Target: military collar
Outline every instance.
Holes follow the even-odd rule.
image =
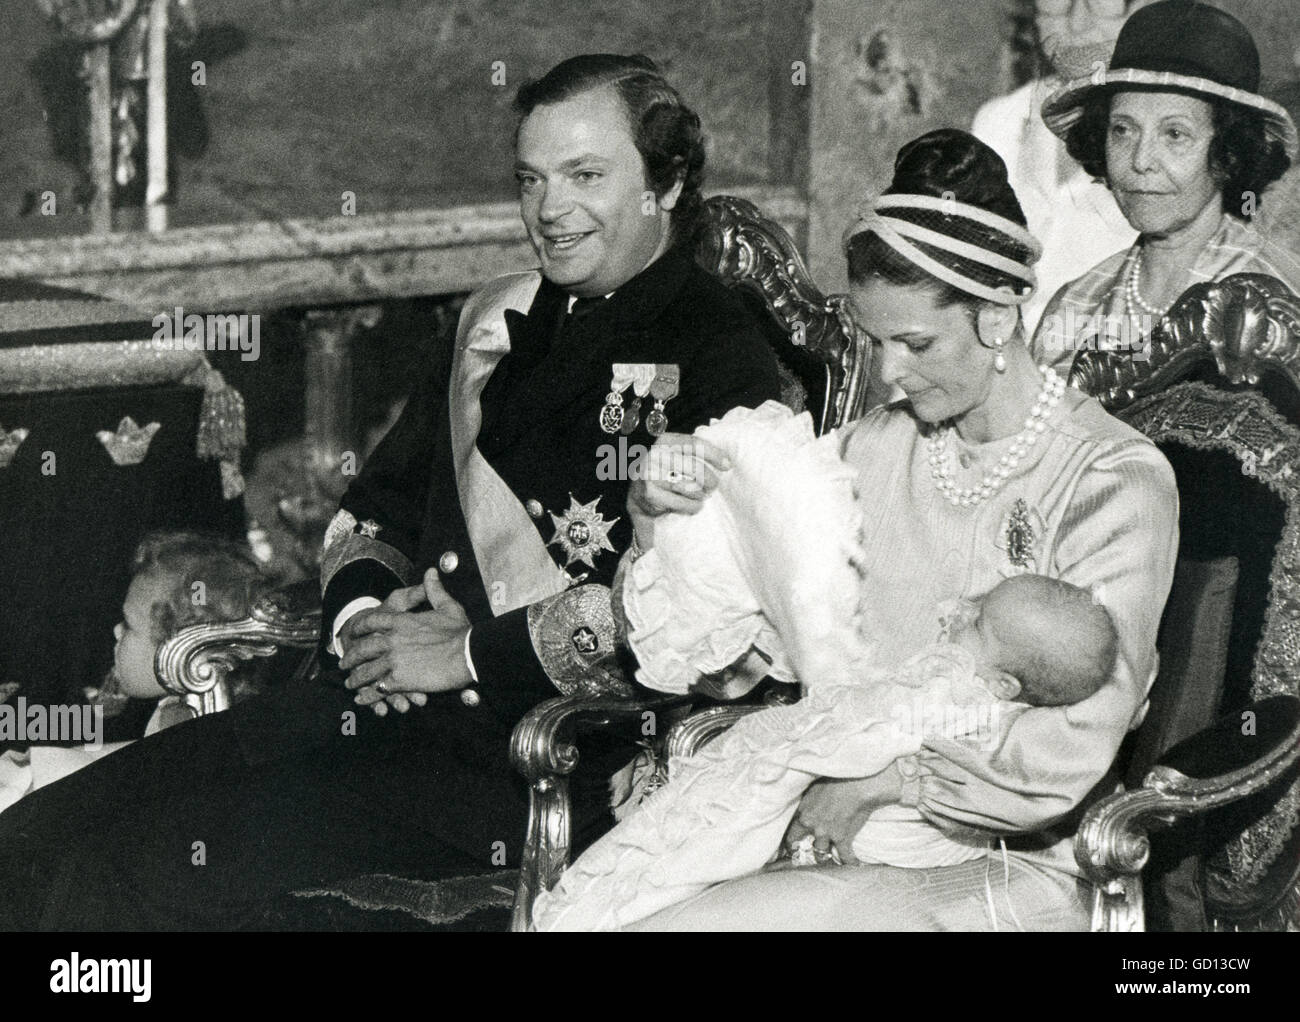
[[[657,259],[614,291],[601,306],[591,310],[586,318],[599,321],[603,329],[617,329],[654,319],[676,296],[684,285],[693,265],[693,257],[689,244],[675,242]],[[545,308],[555,301],[567,312],[570,294],[543,277],[536,304]]]

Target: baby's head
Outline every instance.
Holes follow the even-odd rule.
[[[964,617],[949,629],[949,640],[969,650],[977,660],[977,671],[998,698],[1020,700],[1036,706],[1056,706],[1076,703],[1093,694],[1109,680],[1117,657],[1117,634],[1111,616],[1087,591],[1068,583],[1032,573],[1006,578],[975,604],[977,612]]]
[[[115,627],[114,676],[122,694],[136,699],[158,698],[165,694],[154,675],[154,658],[158,645],[182,627],[200,622],[237,620],[247,616],[261,577],[256,561],[239,543],[223,538],[185,531],[152,533],[137,547],[132,566],[132,579],[122,608],[123,620]]]

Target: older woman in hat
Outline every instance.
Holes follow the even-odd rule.
[[[1071,851],[1071,815],[1106,776],[1126,731],[1138,721],[1155,666],[1155,636],[1172,576],[1177,534],[1177,495],[1170,466],[1155,446],[1029,356],[1019,310],[1033,293],[1037,246],[997,153],[965,132],[943,129],[909,143],[898,155],[892,184],[847,232],[846,249],[854,317],[875,343],[882,379],[905,393],[905,403],[878,408],[843,430],[840,440],[867,523],[862,545],[863,634],[878,642],[882,662],[897,662],[935,639],[938,603],[984,594],[1008,574],[1043,573],[1088,589],[1110,612],[1120,633],[1118,661],[1111,681],[1075,707],[1034,707],[1000,720],[996,740],[980,748],[954,740],[928,740],[923,752],[870,779],[817,782],[804,798],[788,839],[795,843],[811,835],[827,861],[836,849],[845,863],[763,872],[718,885],[639,924],[650,929],[1087,929],[1087,893]],[[628,502],[640,547],[652,547],[659,514],[697,511],[718,480],[723,460],[697,437],[664,440],[712,464],[693,479],[642,480],[633,485]],[[911,827],[910,867],[853,860],[852,837],[873,813]]]
[[[1127,220],[1140,234],[1134,246],[1109,258],[1060,291],[1046,309],[1032,348],[1041,359],[1067,372],[1077,352],[1101,344],[1140,351],[1153,328],[1190,286],[1244,272],[1270,274],[1295,288],[1300,285],[1300,260],[1264,236],[1252,223],[1266,189],[1286,172],[1300,147],[1295,124],[1284,108],[1259,94],[1260,58],[1251,34],[1237,19],[1213,6],[1189,0],[1166,0],[1139,10],[1124,24],[1108,68],[1065,86],[1046,101],[1042,116],[1050,129],[1065,140],[1071,156],[1110,188]]]

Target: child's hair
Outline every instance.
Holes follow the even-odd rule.
[[[263,581],[259,566],[248,550],[240,544],[224,537],[183,530],[150,533],[139,543],[132,562],[132,576],[148,575],[169,581],[166,600],[155,602],[151,608],[151,640],[160,644],[182,627],[202,622],[238,620],[247,616]]]
[[[1099,690],[1110,678],[1116,664],[1118,636],[1110,613],[1085,590],[1067,582],[1027,573],[1006,579],[996,588],[1014,590],[1030,609],[1018,619],[1017,641],[1003,643],[1004,662],[998,665],[1020,681],[1022,700],[1036,706],[1060,706],[1081,701]]]

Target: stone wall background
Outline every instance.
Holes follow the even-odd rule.
[[[176,226],[339,213],[342,191],[356,192],[358,213],[507,199],[511,195],[509,103],[517,84],[567,55],[593,49],[646,52],[661,61],[704,117],[710,138],[711,184],[720,187],[791,180],[807,189],[812,201],[807,254],[816,278],[831,290],[844,286],[837,239],[855,204],[886,182],[899,145],[925,131],[944,125],[967,126],[979,104],[1011,85],[1009,41],[1015,0],[583,0],[198,0],[202,31],[191,57],[207,60],[208,85],[196,90],[210,138],[202,157],[178,159],[179,185],[172,221]],[[77,172],[52,150],[59,115],[32,72],[54,39],[32,0],[4,0],[0,14],[0,238],[84,232],[88,225],[71,200]],[[1300,107],[1295,55],[1300,43],[1300,4],[1293,0],[1219,0],[1249,24],[1262,47],[1268,87]],[[1264,202],[1265,223],[1300,240],[1300,180],[1292,180]],[[47,188],[59,195],[59,216],[38,216],[31,198]],[[808,59],[808,85],[791,82],[791,60]],[[492,85],[491,66],[498,59],[506,65],[506,86]],[[811,5],[811,38],[805,37],[799,15]]]
[[[815,278],[833,291],[846,286],[838,239],[855,206],[883,188],[891,177],[894,155],[903,143],[929,130],[945,126],[968,127],[980,104],[1010,87],[1008,41],[1013,0],[817,0],[813,54],[817,82],[813,95],[811,192],[812,210],[808,256]],[[1284,100],[1300,118],[1300,93],[1296,57],[1300,42],[1300,4],[1294,0],[1212,0],[1245,21],[1260,46],[1265,75],[1264,90]],[[1300,249],[1300,174],[1294,172],[1264,199],[1261,223]]]
[[[545,0],[198,0],[201,35],[188,57],[206,61],[207,85],[196,89],[211,139],[201,159],[182,159],[174,226],[340,213],[342,191],[356,192],[358,213],[501,200],[512,195],[510,104],[516,87],[564,57],[586,51],[645,52],[662,63],[705,119],[711,142],[712,180],[723,185],[768,181],[768,76],[765,35],[791,5],[764,0]],[[72,208],[75,169],[54,156],[50,108],[70,98],[43,93],[32,67],[56,40],[32,0],[5,0],[0,6],[0,93],[6,108],[0,123],[0,238],[85,232],[87,220]],[[60,200],[58,217],[21,214],[32,190],[54,189]],[[492,84],[493,62],[505,64],[505,85]]]

